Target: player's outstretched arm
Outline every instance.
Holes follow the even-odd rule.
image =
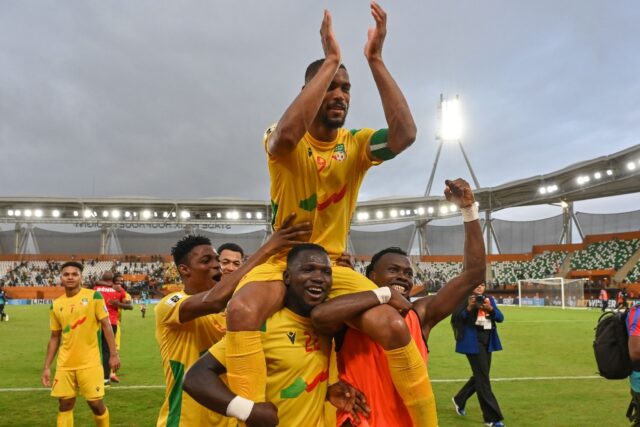
[[[340,296],[324,302],[315,307],[311,313],[311,318],[315,329],[322,335],[333,335],[339,331],[346,322],[369,309],[384,303],[388,303],[400,311],[405,311],[411,308],[411,304],[397,291],[389,287],[385,287],[370,291],[366,291]]]
[[[100,322],[103,335],[104,334],[107,344],[109,348],[110,354],[109,364],[112,371],[117,371],[120,367],[120,361],[117,349],[115,343],[115,339],[112,327],[109,320],[109,317],[104,317]]]
[[[296,217],[295,213],[291,213],[284,221],[282,227],[273,233],[269,240],[256,251],[242,266],[229,275],[224,275],[219,283],[210,290],[194,295],[183,302],[179,308],[179,318],[181,323],[187,322],[201,316],[223,311],[240,281],[250,270],[266,261],[273,255],[287,248],[307,241],[311,234],[311,226],[308,222],[292,225]]]
[[[55,330],[51,332],[49,341],[47,347],[47,351],[41,376],[41,381],[44,387],[51,387],[51,365],[60,345],[61,335],[61,330]]]
[[[368,39],[364,49],[364,53],[367,60],[380,95],[388,129],[387,147],[396,155],[408,148],[416,139],[417,129],[407,102],[401,90],[386,67],[382,57],[382,49],[387,30],[387,13],[373,0],[370,7],[376,26],[368,29]],[[372,158],[376,158],[376,154],[369,149],[369,154]]]
[[[339,46],[332,27],[332,19],[329,11],[325,10],[320,32],[322,44],[325,56],[325,61],[312,79],[305,84],[302,90],[290,105],[280,119],[275,129],[269,137],[267,148],[270,155],[276,157],[283,156],[293,151],[312,123],[321,105],[326,92],[341,63],[341,55]]]
[[[246,423],[247,427],[271,427],[278,425],[277,408],[270,402],[256,403],[240,398],[231,392],[218,376],[226,372],[225,368],[211,353],[207,352],[187,371],[183,383],[183,390],[200,404],[211,410],[223,415],[233,416]]]
[[[426,334],[435,325],[454,311],[458,305],[464,301],[474,289],[485,280],[486,260],[484,243],[473,192],[466,181],[460,178],[453,181],[446,180],[445,196],[447,200],[459,207],[463,214],[465,234],[463,272],[449,281],[435,296],[426,297],[415,302],[413,307],[422,321],[423,328]]]

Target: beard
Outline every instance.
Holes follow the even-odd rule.
[[[343,127],[346,120],[347,115],[348,111],[348,107],[344,110],[345,114],[339,118],[333,118],[328,116],[328,110],[324,109],[320,111],[320,121],[323,125],[329,129],[338,129]]]

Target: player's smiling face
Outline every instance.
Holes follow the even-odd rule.
[[[64,288],[71,290],[81,286],[82,274],[80,270],[76,267],[72,266],[67,266],[62,270],[61,275],[61,283]]]
[[[394,253],[387,253],[380,258],[376,264],[371,275],[370,279],[376,283],[380,287],[386,286],[394,289],[401,293],[404,297],[408,298],[413,285],[414,276],[413,269],[409,260],[406,256]]]
[[[327,296],[332,284],[332,273],[331,262],[327,254],[323,252],[315,250],[307,250],[302,252],[288,265],[284,275],[285,284],[288,286],[285,305],[298,314],[308,316],[312,308],[324,301]]]
[[[350,92],[351,86],[348,73],[345,68],[339,68],[332,81],[325,95],[318,114],[323,125],[330,129],[337,129],[342,127],[345,123],[349,107],[350,99]]]
[[[211,245],[197,245],[189,252],[187,265],[182,265],[182,273],[185,279],[193,286],[201,289],[213,287],[220,280],[222,275],[217,254]]]

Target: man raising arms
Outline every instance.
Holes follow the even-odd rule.
[[[115,347],[114,336],[102,295],[98,292],[81,287],[83,265],[72,260],[61,265],[61,281],[66,293],[53,301],[50,311],[50,322],[51,336],[49,341],[41,379],[43,385],[51,388],[51,396],[59,398],[59,409],[57,420],[57,427],[73,427],[73,410],[78,390],[85,398],[93,413],[96,426],[109,427],[109,412],[102,400],[104,393],[103,372],[99,344],[101,330],[110,349],[110,358],[108,362],[111,369],[117,370],[121,364]],[[55,378],[52,386],[50,365],[59,349]]]
[[[449,315],[464,301],[472,290],[485,279],[486,264],[484,243],[473,193],[468,183],[461,179],[447,182],[445,193],[446,198],[457,205],[463,214],[465,233],[464,256],[464,268],[462,273],[452,279],[435,295],[424,297],[414,303],[412,308],[404,318],[426,364],[427,360],[427,340],[433,327]],[[402,400],[394,388],[387,366],[387,359],[382,348],[358,330],[349,328],[336,336],[337,355],[340,379],[349,383],[364,393],[371,408],[371,416],[358,425],[362,427],[402,427],[411,425],[409,414]],[[387,287],[400,292],[408,299],[413,285],[413,269],[406,253],[399,248],[387,248],[374,255],[367,269],[367,276],[382,288]],[[320,305],[313,310],[312,317],[315,325],[322,334],[338,332],[349,318],[346,312],[352,309],[352,303],[342,295]],[[339,427],[355,425],[356,421],[349,412],[337,411],[337,423]],[[359,301],[362,310],[375,306],[379,302],[362,292],[363,297]]]
[[[267,131],[264,141],[271,181],[271,193],[275,230],[283,221],[283,212],[297,212],[298,220],[312,222],[313,231],[310,241],[326,248],[333,263],[343,253],[351,219],[356,205],[358,190],[367,170],[372,166],[393,158],[412,144],[416,136],[416,127],[405,98],[382,61],[382,48],[386,32],[386,14],[377,3],[371,2],[371,11],[376,26],[369,31],[364,51],[381,98],[388,129],[362,129],[349,132],[343,128],[349,106],[351,85],[346,68],[342,65],[340,49],[333,32],[330,13],[326,10],[320,32],[325,58],[314,62],[306,70],[304,87],[282,116],[278,124]],[[243,279],[228,306],[226,366],[230,388],[237,394],[254,401],[265,400],[266,369],[259,329],[266,319],[282,307],[286,289],[282,282],[282,275],[285,269],[285,255],[280,253],[252,271]],[[435,404],[424,363],[403,319],[393,307],[382,303],[349,322],[370,336],[385,349],[393,382],[408,408],[414,423],[421,426],[435,426]],[[333,284],[331,297],[360,291],[378,289],[372,282],[348,268],[333,266]],[[380,303],[386,302],[385,297],[380,297]]]

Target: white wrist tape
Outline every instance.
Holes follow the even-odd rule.
[[[240,396],[235,396],[230,402],[226,410],[226,415],[229,417],[234,417],[243,422],[247,420],[251,413],[254,403],[253,401],[244,398]]]
[[[391,289],[388,287],[381,287],[372,291],[376,296],[381,304],[386,304],[391,298]]]
[[[475,203],[470,206],[465,208],[461,208],[460,211],[462,215],[464,223],[465,222],[469,222],[474,221],[479,219],[479,210],[478,205],[479,204]]]

